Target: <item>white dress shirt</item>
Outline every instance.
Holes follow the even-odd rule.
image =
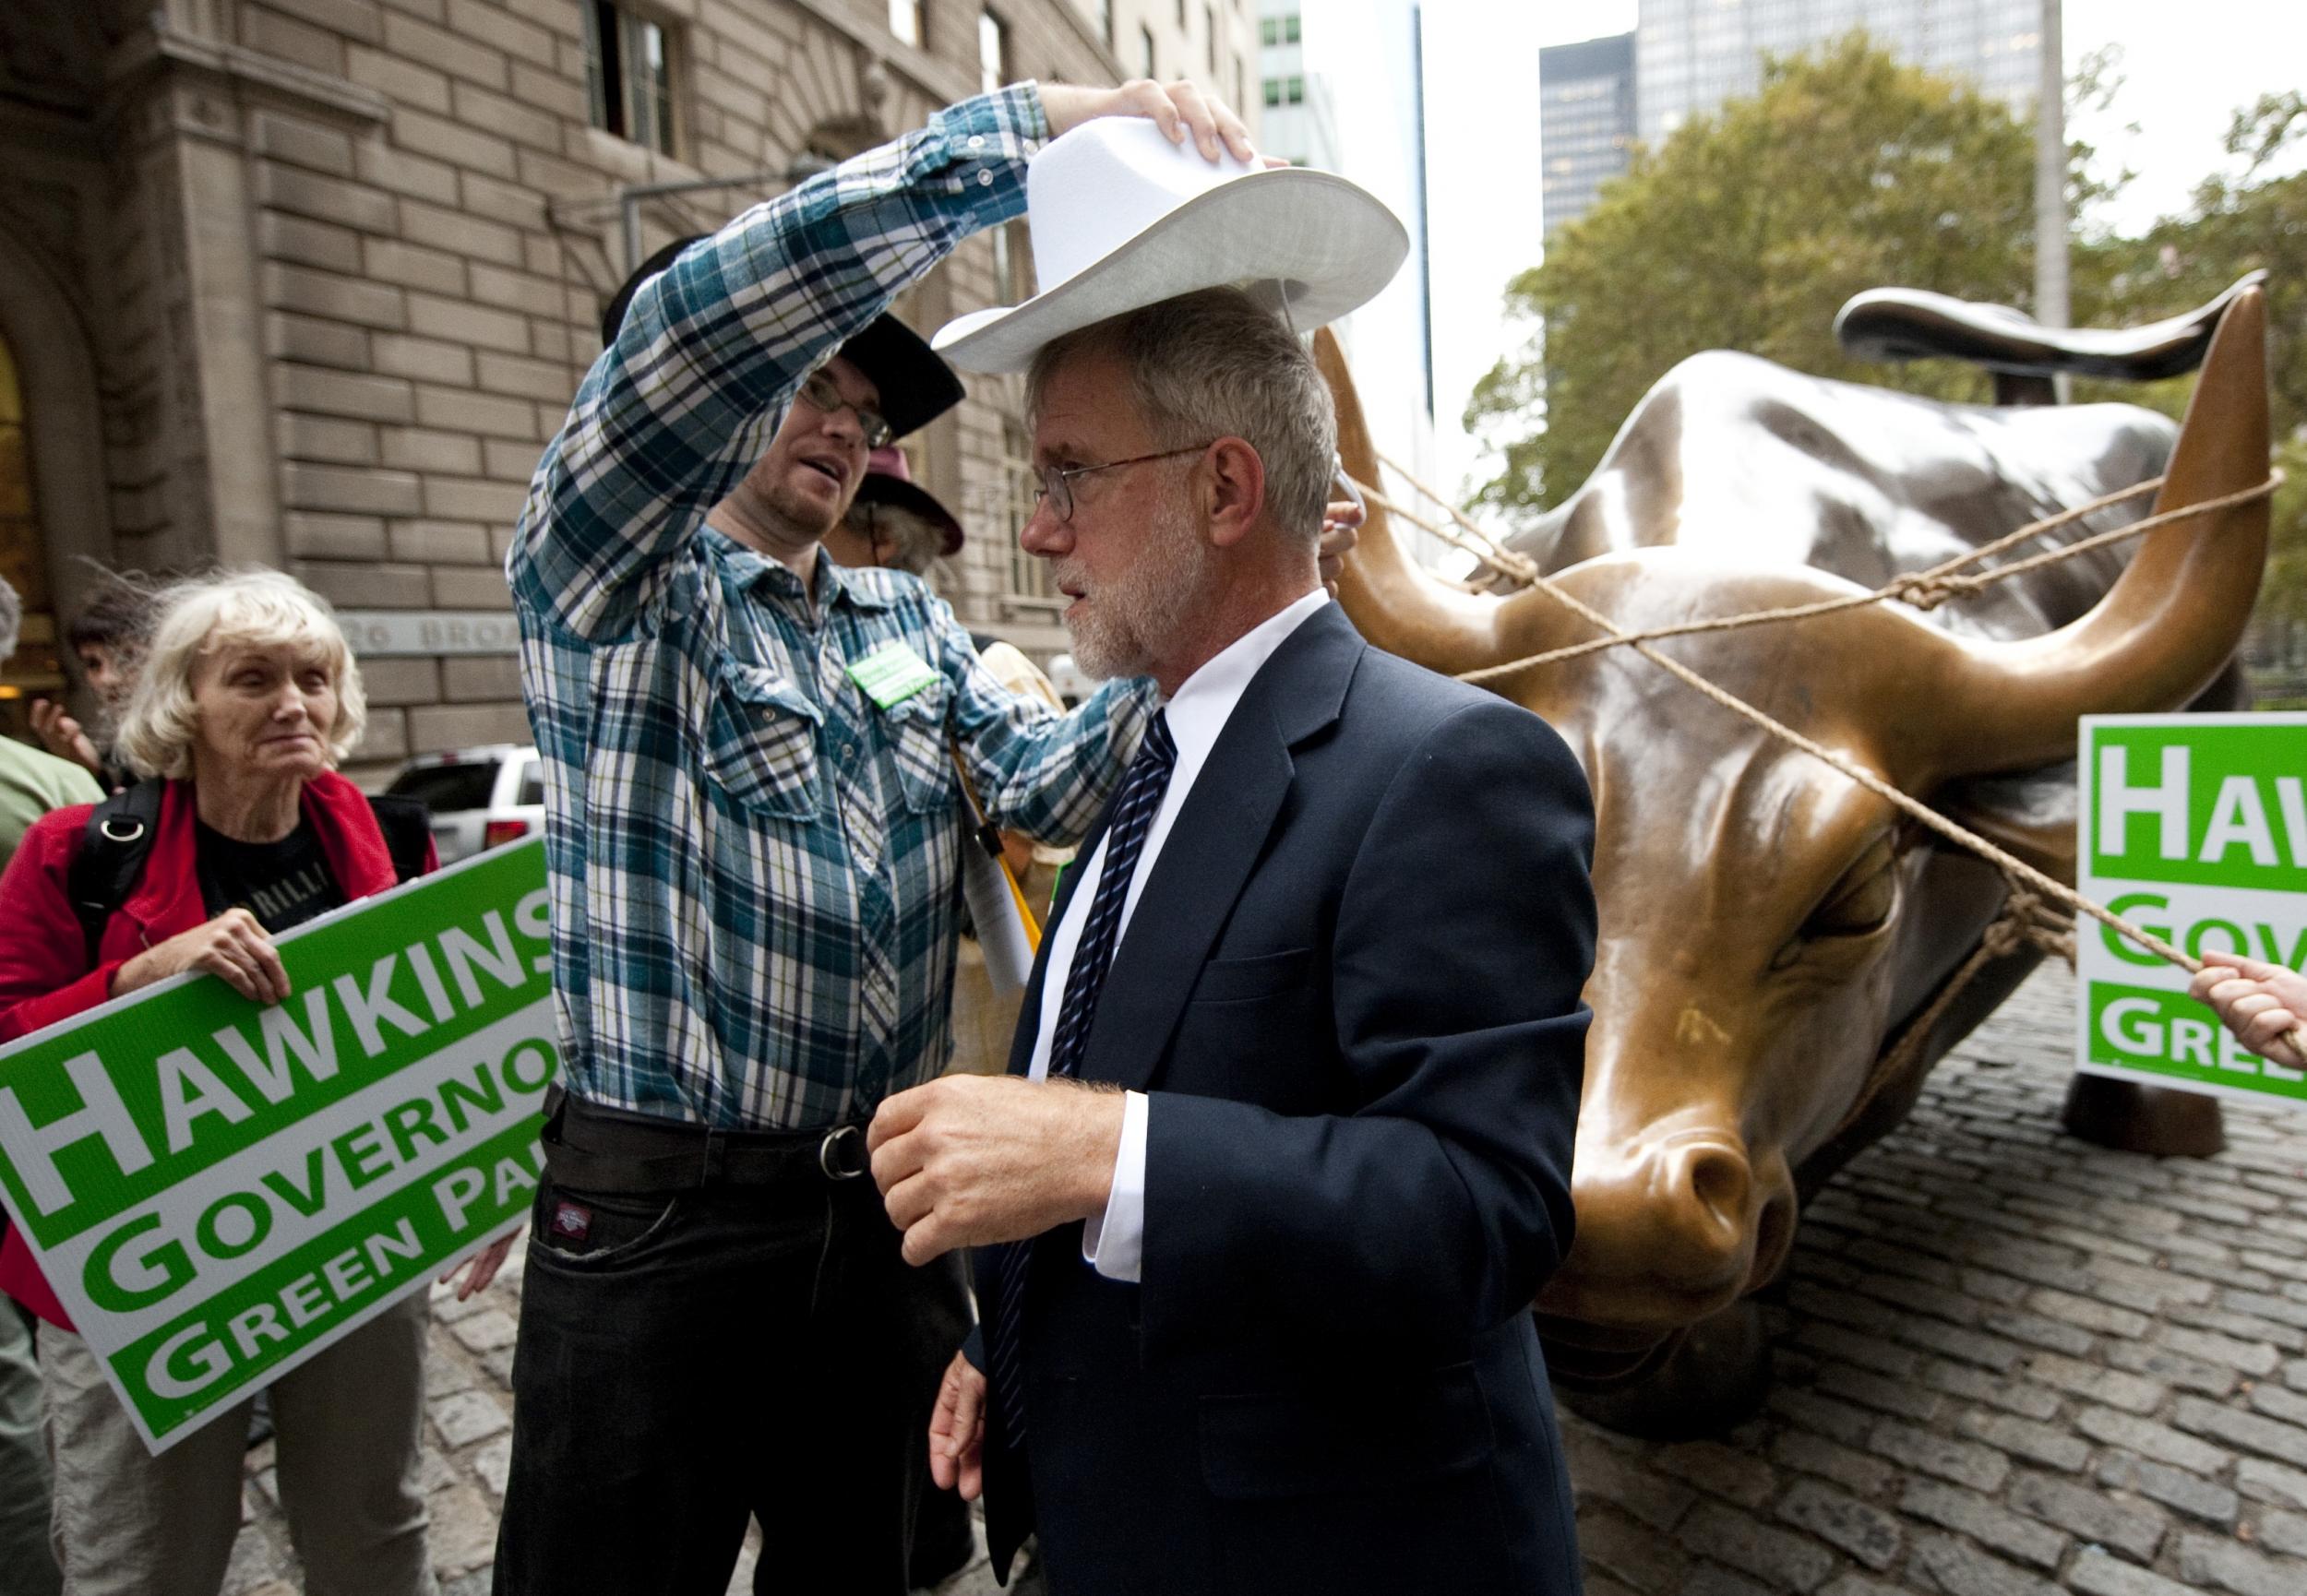
[[[1146,881],[1185,801],[1247,686],[1275,649],[1329,600],[1319,587],[1235,640],[1189,677],[1164,708],[1177,756],[1161,805],[1152,821],[1128,889],[1115,934],[1117,955]],[[1085,1224],[1083,1257],[1104,1277],[1131,1282],[1141,1280],[1149,1101],[1144,1092],[1126,1092],[1123,1129],[1106,1210]],[[1066,916],[1049,929],[1049,957],[1028,1078],[1046,1079],[1054,1034],[1082,928],[1097,889],[1107,848],[1102,837],[1073,886]]]

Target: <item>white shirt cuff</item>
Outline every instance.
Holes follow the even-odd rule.
[[[1142,1273],[1149,1100],[1143,1092],[1126,1091],[1124,1119],[1107,1206],[1102,1217],[1084,1223],[1082,1257],[1101,1276],[1130,1283],[1140,1283]]]

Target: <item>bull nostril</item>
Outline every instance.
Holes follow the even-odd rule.
[[[1701,1206],[1724,1223],[1736,1228],[1743,1228],[1747,1200],[1753,1181],[1747,1160],[1732,1148],[1714,1146],[1699,1149],[1691,1159],[1685,1170],[1691,1194]]]

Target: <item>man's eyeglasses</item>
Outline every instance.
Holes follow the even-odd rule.
[[[1202,453],[1212,446],[1207,444],[1092,465],[1065,468],[1042,467],[1034,470],[1041,482],[1035,493],[1036,508],[1046,500],[1055,519],[1060,524],[1069,522],[1075,509],[1075,501],[1070,478],[1159,460]]]
[[[868,449],[882,447],[891,440],[893,434],[889,423],[878,412],[863,405],[847,400],[831,376],[821,370],[809,375],[802,385],[798,394],[814,409],[829,417],[845,410],[854,414]]]

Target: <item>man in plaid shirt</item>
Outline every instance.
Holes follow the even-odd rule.
[[[758,1587],[902,1591],[921,1447],[912,1372],[936,1354],[908,1343],[924,1278],[906,1268],[866,1168],[860,1129],[881,1102],[945,1062],[964,829],[955,756],[997,824],[1055,842],[1079,839],[1109,795],[1152,710],[1150,684],[1110,685],[1070,717],[998,687],[946,605],[902,573],[841,569],[819,552],[862,478],[868,447],[946,408],[917,391],[941,369],[885,307],[967,234],[1022,213],[1026,160],[1048,138],[1096,115],[1145,115],[1213,156],[1221,137],[1248,155],[1239,124],[1187,85],[1108,90],[1026,84],[949,107],[925,127],[745,214],[640,286],[540,466],[508,563],[523,636],[522,681],[544,767],[555,960],[566,1089],[550,1108],[516,1361],[514,1445],[495,1577],[498,1592],[722,1592],[751,1515],[767,1533]]]

